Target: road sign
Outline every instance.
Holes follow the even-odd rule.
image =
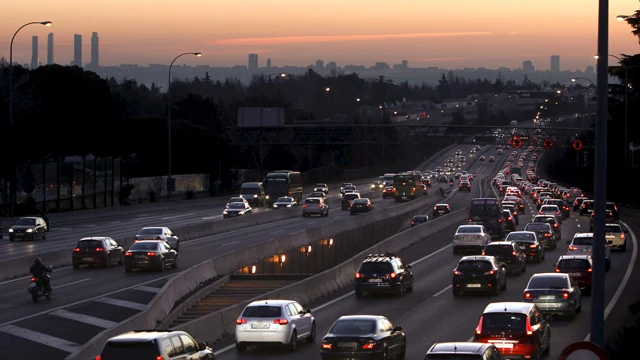
[[[523,145],[522,142],[518,137],[514,136],[512,140],[511,139],[511,144],[515,149],[519,148]]]
[[[545,149],[549,149],[553,148],[554,144],[553,140],[549,139],[545,139],[543,143],[543,146]]]
[[[558,358],[558,360],[609,360],[605,350],[600,347],[594,343],[585,341],[582,341],[571,344],[564,349]]]
[[[576,141],[573,141],[572,146],[575,150],[581,150],[583,148],[583,144],[582,141],[578,140],[574,140]]]

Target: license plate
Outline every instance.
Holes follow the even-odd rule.
[[[498,348],[507,348],[511,349],[513,348],[513,344],[511,343],[494,343],[494,345]]]
[[[445,212],[443,211],[438,211],[439,214],[443,214]]]
[[[358,346],[358,343],[356,342],[339,342],[338,345],[340,347],[354,348]]]
[[[520,250],[521,248],[522,250],[526,249],[526,246],[520,246]]]
[[[382,281],[382,279],[369,279],[369,282],[374,283],[381,283]]]
[[[580,277],[581,275],[581,273],[572,273],[569,275],[576,277]]]
[[[36,286],[35,282],[30,283],[30,286],[28,287],[35,287]]]
[[[136,258],[144,258],[147,256],[145,255],[136,255]]]
[[[362,208],[364,206],[362,205],[357,205],[358,208]]]
[[[269,324],[267,323],[255,323],[250,326],[254,329],[267,329],[269,328]]]
[[[555,296],[553,295],[546,295],[538,297],[543,300],[554,299],[555,299]]]
[[[84,261],[91,261],[94,259],[90,257],[87,258],[83,258]]]
[[[470,288],[480,288],[481,286],[481,284],[467,284],[467,287]]]

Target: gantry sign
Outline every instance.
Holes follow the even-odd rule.
[[[494,126],[459,125],[363,125],[336,124],[332,125],[287,125],[279,127],[230,127],[226,129],[224,136],[229,145],[250,146],[258,144],[283,145],[348,145],[381,144],[398,144],[413,141],[427,140],[439,137],[448,137],[457,138],[461,141],[470,137],[486,139],[495,138],[497,129],[501,129],[505,142],[509,140],[513,126],[498,127]],[[566,143],[570,146],[574,140],[580,137],[585,148],[592,148],[595,144],[595,134],[593,129],[572,127],[524,127],[518,126],[516,135],[525,145],[529,145],[532,141],[539,141],[541,145],[546,139],[558,145]]]

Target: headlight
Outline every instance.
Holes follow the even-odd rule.
[[[274,203],[273,208],[277,208],[277,205],[275,204]]]
[[[257,198],[259,196],[256,194],[252,197]]]
[[[33,229],[27,229],[26,232],[29,233],[33,232]]]
[[[292,205],[287,205],[287,209],[288,208],[292,207]]]
[[[9,229],[8,232],[11,233],[15,231],[13,229]]]
[[[224,215],[228,214],[227,210],[225,209],[223,212]]]
[[[242,215],[246,214],[245,213],[245,211],[241,211],[237,214]]]
[[[268,195],[266,195],[266,199],[269,199],[271,197]]]

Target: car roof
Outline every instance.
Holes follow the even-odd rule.
[[[563,255],[559,258],[559,262],[561,260],[568,260],[579,259],[590,260],[592,256],[588,255]]]
[[[449,206],[449,204],[441,203],[435,205],[436,207],[441,206]]]
[[[495,258],[492,256],[465,256],[461,258],[459,262],[468,261],[491,261]]]
[[[486,306],[482,314],[493,313],[517,313],[528,314],[531,309],[535,304],[531,303],[517,302],[498,302],[494,303],[491,303]]]
[[[182,334],[189,335],[182,331],[161,331],[151,330],[149,331],[133,331],[117,335],[109,339],[108,342],[138,342],[141,340],[146,341],[150,341],[159,338],[163,338],[174,335],[178,334]]]
[[[151,229],[164,229],[164,227],[144,227],[140,230]]]
[[[88,237],[82,238],[78,241],[85,241],[100,240],[104,240],[109,238],[110,237],[103,236],[100,236],[96,237]]]
[[[532,275],[531,278],[531,279],[535,277],[550,277],[561,278],[565,278],[569,276],[570,275],[566,273],[546,272],[548,273],[537,273]]]
[[[575,233],[573,238],[593,237],[593,233]]]
[[[488,244],[485,246],[496,245],[513,245],[513,241],[493,241]]]
[[[272,299],[268,300],[261,300],[255,301],[247,305],[247,307],[258,306],[264,305],[273,306],[281,306],[289,304],[295,301],[293,300],[275,299]]]
[[[449,342],[445,343],[437,343],[433,344],[427,352],[427,356],[429,354],[483,354],[487,348],[493,345],[490,343],[485,343],[463,342],[455,343],[457,342]]]
[[[338,320],[370,320],[387,319],[383,316],[379,315],[343,315],[345,316],[341,316]]]

